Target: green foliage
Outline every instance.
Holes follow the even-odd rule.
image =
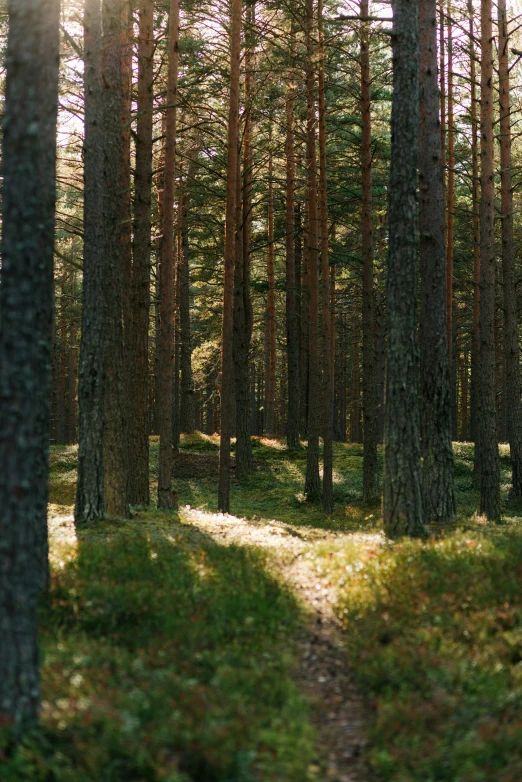
[[[313,744],[304,701],[291,678],[293,638],[301,615],[292,595],[267,573],[263,558],[255,551],[234,547],[224,548],[192,529],[188,535],[157,513],[149,514],[146,535],[137,521],[82,533],[77,556],[62,549],[53,573],[50,603],[44,611],[42,626],[43,666],[43,735],[19,749],[14,757],[2,767],[2,780],[52,780],[70,782],[113,780],[168,780],[172,782],[247,782],[251,780],[305,780]]]

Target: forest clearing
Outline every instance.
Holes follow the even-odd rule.
[[[520,348],[522,297],[522,0],[255,0],[0,0],[0,781],[18,782],[520,782],[522,775],[522,404]]]

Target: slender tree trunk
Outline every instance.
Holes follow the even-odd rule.
[[[308,206],[305,202],[302,241],[298,242],[302,248],[302,259],[301,263],[302,269],[300,309],[301,314],[300,323],[300,417],[300,429],[302,438],[306,438],[307,434],[309,391],[309,290],[308,280],[309,260],[309,229]]]
[[[361,26],[360,42],[361,96],[360,105],[362,129],[361,144],[362,226],[362,324],[363,346],[363,418],[364,424],[363,457],[363,498],[366,502],[379,496],[379,485],[377,447],[377,412],[375,358],[375,328],[374,305],[373,265],[372,189],[371,106],[371,87],[369,25],[363,22]],[[360,13],[363,18],[369,15],[369,0],[361,0]]]
[[[177,500],[172,490],[173,446],[173,416],[174,348],[174,223],[175,167],[177,112],[176,108],[179,53],[179,0],[171,0],[170,6],[168,50],[168,76],[166,104],[164,183],[162,205],[162,235],[160,247],[160,373],[158,393],[160,448],[158,491],[158,507],[167,510],[176,508]]]
[[[490,519],[500,518],[500,493],[497,430],[495,339],[495,283],[494,208],[493,113],[493,52],[492,9],[491,0],[481,0],[481,91],[480,114],[481,156],[480,239],[480,333],[479,434],[475,457],[479,461],[480,491],[480,511]]]
[[[319,281],[318,276],[318,224],[317,201],[316,125],[316,89],[314,69],[315,57],[313,0],[306,0],[306,44],[307,48],[306,75],[307,109],[306,154],[308,221],[308,289],[309,301],[308,322],[309,344],[308,371],[309,371],[307,433],[308,445],[305,484],[305,494],[312,499],[320,495],[321,487],[319,468],[319,446],[320,414],[319,407],[315,402],[320,396],[320,377],[318,331],[319,307],[318,298]]]
[[[448,0],[448,57],[447,96],[448,118],[447,135],[448,145],[447,204],[446,255],[446,296],[449,368],[451,432],[452,437],[456,437],[457,413],[455,347],[456,331],[453,315],[454,300],[453,291],[454,242],[455,232],[455,135],[454,118],[453,27],[451,0]]]
[[[422,481],[425,517],[427,521],[442,524],[453,521],[457,517],[453,480],[453,453],[452,449],[449,339],[452,332],[446,326],[453,304],[446,297],[450,274],[450,263],[445,263],[444,232],[444,209],[437,79],[436,0],[419,0],[419,62],[420,66],[419,165],[420,287],[421,415],[421,429],[423,464]],[[448,249],[451,234],[448,218]],[[451,247],[447,257],[454,255]],[[453,188],[449,183],[448,196]]]
[[[300,390],[299,369],[299,338],[297,312],[295,238],[295,137],[294,122],[295,100],[295,87],[293,75],[291,75],[286,97],[286,136],[285,143],[286,165],[286,321],[288,378],[287,435],[287,448],[295,449],[300,447],[299,430]],[[292,28],[292,66],[295,56],[295,32]]]
[[[352,362],[351,404],[350,425],[350,440],[354,443],[360,443],[362,440],[361,432],[360,367],[360,341],[359,286],[356,282],[353,289],[353,339]]]
[[[127,436],[128,416],[125,390],[123,328],[123,290],[120,229],[121,223],[121,158],[122,138],[120,124],[121,98],[121,0],[102,0],[102,74],[103,78],[102,113],[104,160],[103,183],[103,225],[105,306],[104,395],[104,430],[103,434],[105,494],[107,514],[112,517],[127,517],[129,513],[127,488],[128,444]]]
[[[511,145],[511,116],[508,25],[505,0],[498,0],[498,17],[499,37],[498,41],[499,61],[500,129],[501,185],[502,249],[502,266],[504,309],[504,352],[506,397],[503,403],[507,414],[507,435],[509,440],[512,469],[512,499],[518,502],[522,501],[522,425],[520,367],[520,357],[515,279],[515,257],[513,231],[513,207]]]
[[[242,8],[242,0],[231,0],[230,75],[230,89],[227,140],[228,145],[227,164],[227,180],[225,240],[223,314],[222,335],[221,393],[221,429],[219,463],[218,507],[221,512],[230,512],[230,468],[231,464],[230,445],[234,422],[235,383],[234,372],[233,341],[234,280],[237,222],[236,203],[239,127],[239,97]]]
[[[323,509],[330,514],[334,508],[333,485],[333,394],[331,346],[332,342],[331,327],[331,310],[328,228],[326,133],[326,115],[324,59],[323,0],[318,0],[317,20],[318,32],[318,113],[319,135],[319,219],[318,223],[322,281],[321,290],[322,340],[323,444]]]
[[[252,215],[252,178],[253,160],[252,137],[252,109],[254,73],[255,17],[255,2],[247,5],[245,36],[245,110],[243,140],[243,175],[241,183],[240,146],[238,150],[237,187],[236,193],[237,237],[234,278],[234,359],[236,402],[236,476],[242,480],[251,472],[253,462],[251,442],[252,422],[251,384],[249,367],[250,349],[253,322],[252,305],[250,295],[250,254]]]
[[[192,372],[192,346],[190,312],[190,277],[189,256],[190,252],[189,233],[190,189],[195,179],[198,153],[194,148],[191,154],[185,188],[180,202],[181,214],[181,242],[179,258],[179,291],[180,353],[180,431],[189,434],[195,430],[195,399],[194,384]]]
[[[392,537],[401,535],[420,536],[424,534],[421,487],[418,387],[417,299],[417,207],[416,203],[418,148],[418,4],[409,0],[396,0],[394,5],[392,139],[389,197],[389,240],[387,309],[388,319],[383,517],[385,530]]]
[[[266,370],[265,399],[265,430],[268,435],[273,435],[275,431],[275,406],[276,384],[276,323],[275,300],[275,266],[274,243],[274,203],[273,180],[273,155],[271,147],[269,151],[268,174],[268,223],[267,274],[268,284],[267,307],[267,343],[268,349]],[[272,143],[272,121],[270,117],[269,145]]]
[[[53,263],[59,40],[59,0],[10,0],[3,127],[2,250],[0,302],[0,498],[2,511],[0,521],[0,621],[2,635],[0,659],[0,724],[15,741],[38,720],[40,698],[37,633],[37,607],[39,591],[48,584],[47,531],[48,460],[53,319]]]
[[[471,438],[476,446],[478,433],[478,402],[480,337],[479,328],[480,296],[480,228],[479,205],[480,193],[478,131],[476,75],[476,58],[474,38],[474,12],[472,1],[469,0],[468,7],[470,34],[470,65],[471,99],[472,161],[472,214],[473,236],[473,276],[474,284],[472,327],[470,409],[470,420]],[[474,477],[478,484],[478,474]]]
[[[132,504],[146,506],[150,504],[149,472],[149,330],[151,245],[151,210],[153,135],[153,112],[154,52],[153,17],[154,7],[153,0],[140,0],[139,8],[137,111],[135,174],[133,263],[132,286],[133,340],[131,383],[132,387],[131,435],[133,486],[131,496]]]

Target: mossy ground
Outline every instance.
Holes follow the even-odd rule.
[[[43,731],[2,765],[2,780],[147,780],[235,782],[318,779],[314,757],[314,739],[305,702],[292,679],[296,638],[302,623],[302,608],[292,593],[274,574],[265,554],[251,548],[223,546],[188,524],[152,510],[139,509],[131,522],[106,524],[81,532],[73,542],[69,533],[74,492],[76,448],[52,448],[50,505],[55,524],[52,553],[53,575],[50,601],[42,613]],[[475,515],[479,498],[472,486],[472,445],[457,444],[455,474],[460,517],[455,527],[424,542],[387,542],[380,532],[380,507],[360,503],[362,448],[358,445],[335,444],[335,512],[329,516],[302,496],[306,451],[288,452],[280,440],[255,439],[253,449],[259,468],[244,484],[232,483],[231,512],[249,520],[277,520],[302,528],[344,532],[310,544],[306,552],[319,581],[337,591],[337,611],[344,624],[355,677],[371,704],[369,760],[377,778],[399,782],[518,782],[522,777],[522,522],[508,507],[509,465],[507,447],[500,446],[504,513],[502,525],[489,524]],[[175,481],[184,515],[184,506],[216,511],[215,475]],[[182,439],[182,451],[217,456],[217,438],[196,435]],[[157,442],[152,438],[151,479],[157,466]]]

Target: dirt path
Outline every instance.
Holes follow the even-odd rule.
[[[196,527],[222,544],[230,544],[254,546],[267,550],[279,576],[292,586],[307,610],[308,622],[300,642],[300,662],[296,677],[311,703],[313,720],[319,736],[316,777],[323,782],[368,782],[369,774],[364,761],[366,711],[365,705],[350,676],[350,666],[344,646],[344,636],[332,607],[336,599],[335,588],[313,568],[310,557],[305,555],[313,546],[324,542],[343,538],[345,534],[306,528],[297,528],[276,521],[258,522],[220,514],[205,513],[188,507],[181,510],[182,520]]]

